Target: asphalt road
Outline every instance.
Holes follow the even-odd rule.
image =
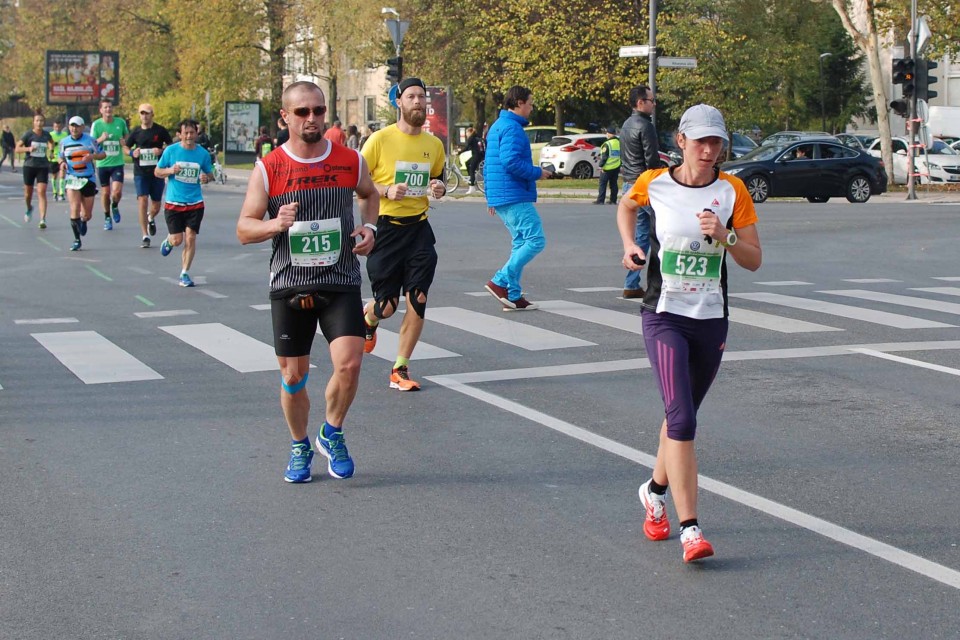
[[[618,298],[622,277],[613,208],[556,202],[540,206],[549,246],[524,275],[526,295],[546,310],[506,314],[481,288],[508,253],[508,235],[478,200],[437,203],[431,214],[441,258],[421,346],[410,368],[424,390],[404,395],[386,388],[393,352],[366,356],[360,390],[344,429],[358,470],[351,480],[332,480],[317,456],[312,484],[291,486],[281,480],[289,449],[269,347],[272,341],[266,292],[268,245],[239,246],[233,230],[244,190],[237,184],[211,187],[190,289],[178,288],[179,254],[140,249],[130,182],[120,224],[109,233],[92,223],[81,253],[67,252],[71,237],[63,205],[53,206],[47,231],[23,223],[16,176],[3,172],[0,185],[0,638],[674,638],[956,638],[960,627],[960,434],[957,429],[960,327],[959,205],[925,203],[766,203],[758,207],[765,265],[755,274],[730,266],[733,316],[725,361],[699,416],[700,520],[718,555],[695,565],[682,564],[677,536],[657,544],[644,539],[637,487],[647,478],[663,408],[645,358],[635,302]],[[309,388],[318,425],[329,366],[322,339],[316,340]],[[383,324],[382,345],[400,325],[396,318]]]

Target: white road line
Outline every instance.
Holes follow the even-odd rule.
[[[892,283],[898,283],[903,281],[898,280],[882,278],[866,278],[862,279],[843,279],[842,281],[860,284],[869,284]]]
[[[490,296],[490,293],[486,291],[478,291],[474,292],[465,292],[465,295],[473,297],[483,297]]]
[[[945,295],[956,296],[960,296],[960,287],[927,287],[925,288],[912,288],[909,290]]]
[[[760,285],[771,286],[786,286],[807,285],[811,285],[814,283],[803,281],[768,281],[764,282],[755,282],[754,284]]]
[[[170,310],[141,312],[135,312],[135,316],[142,319],[148,318],[171,317],[193,315],[197,315],[196,311],[188,309],[182,309],[178,310]]]
[[[202,324],[161,326],[160,329],[214,358],[241,373],[278,370],[279,366],[273,346],[266,344],[221,323],[206,323]]]
[[[838,316],[900,329],[945,328],[955,326],[948,324],[879,311],[805,298],[768,293],[745,293],[743,294],[730,294],[732,297]]]
[[[595,374],[645,369],[650,366],[646,357],[620,360],[486,371],[481,371],[447,375],[446,379],[467,384],[485,382]],[[960,350],[960,340],[952,341],[909,342],[840,345],[832,346],[725,352],[723,362],[810,358],[815,357],[848,356],[857,348],[864,348],[885,352]]]
[[[960,589],[960,572],[954,570],[830,522],[706,476],[698,475],[699,485],[702,489],[866,553],[904,568],[956,589]],[[655,457],[626,445],[501,397],[452,380],[445,376],[427,378],[440,385],[539,424],[580,441],[652,469],[655,462]]]
[[[960,304],[909,296],[862,290],[833,290],[819,292],[835,295],[843,296],[901,306],[934,311],[956,315],[960,315]]]
[[[729,307],[729,321],[788,334],[797,333],[822,332],[843,331],[843,329],[828,326],[760,312],[745,309]]]
[[[862,354],[904,364],[949,374],[951,375],[960,376],[960,370],[948,367],[893,355],[869,349],[861,348],[855,348],[850,351]]]
[[[430,309],[428,315],[430,322],[435,322],[530,351],[535,351],[596,345],[594,343],[571,337],[534,326],[468,310],[454,307],[440,307]]]
[[[41,333],[30,334],[35,339],[85,384],[96,384],[164,379],[161,375],[95,331],[77,331],[75,332]]]
[[[379,358],[393,362],[396,358],[399,342],[399,334],[378,327],[377,333],[377,345],[370,354]],[[411,360],[420,360],[459,357],[462,355],[425,342],[418,341]]]
[[[196,289],[199,294],[205,295],[209,297],[217,299],[221,299],[228,298],[228,296],[209,289],[204,288]]]
[[[558,315],[588,322],[636,334],[642,335],[641,319],[638,313],[628,313],[561,300],[549,300],[537,303],[541,310]]]
[[[41,318],[39,319],[19,319],[15,320],[15,325],[35,325],[56,324],[77,323],[80,321],[75,318]]]
[[[152,275],[153,272],[144,268],[135,266],[129,266],[128,269],[136,273],[143,275]]]
[[[933,277],[932,279],[940,280],[943,281],[956,282],[960,281],[960,276],[948,276],[944,277]]]
[[[250,305],[251,308],[255,310],[259,310],[261,311],[265,310],[269,310],[273,307],[272,306],[271,304],[257,304],[253,305]]]
[[[580,293],[607,292],[622,292],[622,287],[588,287],[584,288],[572,288],[566,289],[569,291]]]

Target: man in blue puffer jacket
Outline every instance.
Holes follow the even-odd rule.
[[[503,108],[488,133],[484,170],[485,192],[489,213],[500,217],[512,237],[512,251],[508,260],[486,285],[485,289],[501,302],[506,310],[532,310],[538,307],[523,297],[520,281],[523,268],[545,248],[545,239],[540,218],[533,203],[537,201],[536,180],[552,176],[551,172],[533,165],[530,144],[524,129],[534,105],[532,92],[525,87],[513,86],[506,92]]]

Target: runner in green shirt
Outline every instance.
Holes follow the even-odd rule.
[[[91,135],[98,143],[107,157],[97,162],[97,169],[105,218],[104,231],[112,230],[114,223],[119,223],[121,219],[119,208],[124,178],[124,155],[126,151],[124,142],[129,134],[127,123],[121,118],[113,116],[113,102],[107,98],[100,101],[99,111],[102,117],[91,124]]]
[[[58,156],[59,145],[61,140],[69,135],[69,132],[62,130],[62,123],[58,120],[54,120],[52,124],[53,129],[50,133],[53,144],[48,159],[50,163],[50,179],[52,184],[55,201],[65,201],[64,174]]]

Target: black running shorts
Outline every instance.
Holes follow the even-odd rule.
[[[281,357],[298,357],[310,354],[313,341],[318,325],[328,343],[340,337],[351,336],[363,338],[365,334],[361,293],[359,289],[354,291],[319,291],[318,295],[326,301],[316,305],[313,309],[292,309],[288,304],[288,299],[271,299],[272,320],[274,334],[275,354]]]
[[[192,229],[195,233],[199,234],[200,228],[204,214],[204,206],[185,210],[179,205],[168,204],[164,212],[167,227],[169,234],[180,234],[184,232],[186,228]]]
[[[426,294],[434,279],[438,258],[435,248],[435,237],[427,218],[410,225],[398,225],[392,223],[383,215],[378,222],[378,229],[374,250],[367,258],[367,271],[370,280],[374,298],[379,301],[399,297],[401,290],[405,293],[417,289]]]
[[[34,186],[34,184],[47,184],[49,179],[49,166],[38,167],[25,165],[22,168],[22,172],[23,184],[26,186]]]

